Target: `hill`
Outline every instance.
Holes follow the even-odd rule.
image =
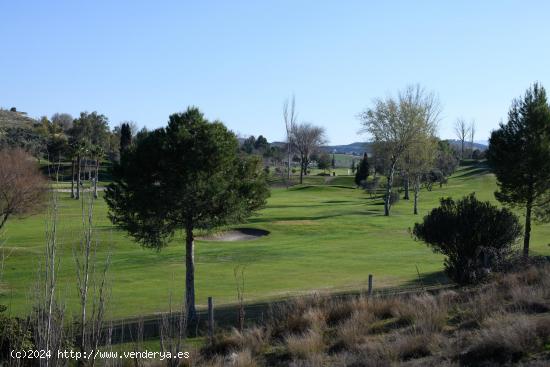
[[[38,122],[37,121],[29,117],[23,112],[12,111],[0,108],[0,128],[11,127],[19,126],[20,127],[32,128],[34,123]]]
[[[474,150],[477,149],[481,151],[487,150],[488,148],[487,144],[482,144],[478,142],[474,142],[473,147],[474,145]],[[447,139],[451,146],[455,147],[456,149],[460,149],[461,145],[461,141],[454,139]],[[465,145],[465,149],[470,149],[470,143],[466,141]]]

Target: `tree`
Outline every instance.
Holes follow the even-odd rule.
[[[97,199],[98,198],[97,189],[97,185],[99,178],[99,172],[100,162],[103,157],[105,153],[102,147],[97,145],[90,148],[90,156],[91,154],[94,163],[94,167],[93,190],[93,197]]]
[[[550,190],[550,107],[547,100],[545,89],[536,82],[532,87],[528,89],[523,97],[514,100],[508,114],[508,120],[507,124],[501,123],[499,129],[492,132],[487,153],[487,160],[497,179],[498,190],[494,195],[501,203],[525,209],[525,228],[523,250],[524,257],[529,255],[529,247],[531,227],[531,220],[533,209],[538,213],[542,213],[550,204],[546,197]],[[544,216],[539,215],[540,219],[545,219]]]
[[[106,151],[109,147],[109,129],[107,117],[94,111],[93,113],[81,112],[79,117],[73,121],[73,126],[69,133],[73,141],[84,142],[91,146],[100,146]]]
[[[446,177],[451,175],[455,171],[458,166],[459,160],[456,156],[456,154],[449,143],[449,141],[443,140],[438,140],[437,147],[435,166]]]
[[[255,150],[263,154],[265,152],[269,149],[269,144],[267,140],[263,135],[259,135],[257,139],[256,140],[254,147]]]
[[[323,127],[314,126],[310,123],[303,123],[295,125],[292,131],[292,138],[294,149],[299,153],[301,169],[300,172],[300,184],[303,184],[303,175],[307,174],[307,169],[310,162],[310,157],[312,153],[319,149],[322,144],[326,142],[325,135],[325,131]]]
[[[122,123],[120,129],[120,152],[122,156],[122,152],[126,151],[131,146],[132,142],[132,133],[130,125],[127,123]]]
[[[333,153],[331,163],[331,168],[334,170],[336,167],[335,155]]]
[[[407,171],[412,183],[414,193],[413,214],[418,215],[418,200],[423,176],[430,171],[433,166],[437,144],[434,136],[435,130],[425,131],[425,135],[419,135],[416,141],[410,146],[408,154]],[[433,127],[435,129],[435,124]]]
[[[297,119],[297,114],[295,110],[295,98],[293,95],[289,107],[289,102],[287,99],[284,103],[283,108],[283,117],[285,125],[286,135],[287,162],[287,189],[290,184],[291,164],[291,160],[293,144],[293,139],[292,132],[294,131]]]
[[[63,132],[67,132],[72,128],[73,124],[73,118],[70,114],[64,113],[56,113],[51,117],[51,121],[53,125],[59,126]]]
[[[370,134],[378,155],[383,154],[387,160],[387,167],[386,174],[387,180],[384,207],[384,214],[389,217],[391,206],[391,198],[394,176],[399,160],[419,135],[425,135],[427,131],[431,131],[432,126],[436,124],[440,111],[440,105],[434,94],[426,91],[418,85],[408,87],[403,91],[399,93],[397,99],[389,97],[384,100],[380,99],[375,100],[374,107],[368,109],[360,114],[360,119],[364,128],[363,132]]]
[[[354,180],[357,186],[361,186],[367,179],[369,175],[369,169],[368,156],[366,152],[365,152],[363,157],[359,163],[355,176]]]
[[[476,127],[475,126],[475,120],[472,120],[469,127],[468,132],[469,130],[470,146],[470,158],[472,158],[474,150],[474,143]]]
[[[331,159],[329,154],[325,152],[322,152],[317,158],[317,167],[325,171],[330,168],[331,163]]]
[[[506,208],[501,209],[488,202],[482,202],[476,199],[474,193],[457,201],[450,198],[441,198],[439,207],[434,209],[424,218],[422,223],[415,223],[413,231],[415,238],[423,241],[435,252],[445,255],[445,271],[450,278],[460,283],[470,283],[478,280],[484,275],[484,269],[497,267],[500,262],[509,254],[512,246],[521,234],[521,226],[516,216]]]
[[[242,148],[242,150],[248,154],[252,154],[254,150],[256,141],[255,137],[252,135],[247,138],[244,141],[241,148]]]
[[[122,158],[120,162],[113,165],[113,183],[108,186],[105,196],[109,209],[109,215],[112,222],[125,230],[144,246],[160,249],[167,244],[177,230],[183,229],[185,233],[186,259],[186,307],[191,320],[195,318],[194,261],[194,230],[211,228],[241,221],[263,206],[269,193],[260,158],[239,155],[237,137],[219,121],[209,122],[197,108],[191,107],[184,112],[172,114],[169,118],[168,126],[150,132],[135,143]]]
[[[0,231],[11,216],[31,214],[41,208],[45,198],[46,188],[46,181],[44,176],[40,172],[35,160],[27,153],[21,149],[17,148],[13,149],[4,149],[0,150]]]
[[[461,144],[461,154],[460,158],[464,160],[464,154],[465,142],[470,132],[466,122],[463,118],[459,118],[456,122],[454,128],[456,136],[460,142]]]

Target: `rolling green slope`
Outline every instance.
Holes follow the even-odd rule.
[[[417,266],[425,283],[442,281],[442,258],[411,238],[408,229],[430,209],[438,205],[438,199],[443,196],[458,197],[474,191],[480,199],[494,201],[495,179],[481,165],[460,169],[444,188],[434,187],[432,192],[422,191],[420,197],[420,216],[412,216],[412,202],[401,200],[394,208],[391,217],[384,217],[381,199],[370,199],[366,193],[353,187],[351,177],[337,177],[331,182],[317,181],[289,189],[275,188],[266,208],[241,226],[260,228],[270,231],[270,235],[253,241],[229,242],[196,241],[196,278],[197,300],[202,307],[209,296],[213,296],[218,304],[235,302],[236,294],[233,272],[236,265],[245,265],[245,297],[248,302],[278,298],[314,290],[338,291],[365,288],[368,275],[373,273],[376,287],[411,285],[418,281]],[[113,256],[109,277],[112,288],[108,317],[113,318],[152,313],[166,310],[171,292],[178,300],[184,292],[184,243],[179,234],[168,247],[159,252],[142,248],[109,223],[105,201],[100,198],[95,205],[95,220],[100,248],[97,259],[102,260],[110,250]],[[8,222],[3,236],[7,255],[0,304],[9,305],[10,312],[22,315],[32,306],[32,287],[36,278],[44,247],[45,214]],[[81,204],[68,198],[69,193],[60,193],[60,218],[58,239],[60,250],[59,292],[66,301],[69,310],[76,310],[75,268],[72,251],[78,245],[81,217]],[[532,238],[533,253],[550,255],[550,225],[535,225]]]

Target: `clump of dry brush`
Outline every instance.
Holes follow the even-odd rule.
[[[304,297],[274,309],[269,322],[240,331],[235,330],[217,335],[212,344],[201,349],[198,364],[206,366],[383,366],[396,365],[419,366],[452,366],[457,365],[488,366],[513,364],[536,365],[548,365],[550,358],[550,265],[545,264],[530,267],[522,271],[498,275],[490,281],[476,287],[432,293],[372,297],[360,296],[349,299],[337,299],[319,295]]]

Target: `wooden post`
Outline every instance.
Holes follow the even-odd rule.
[[[208,334],[210,343],[212,343],[213,339],[214,331],[214,312],[213,299],[212,297],[208,297]]]
[[[373,287],[373,275],[371,274],[369,274],[368,279],[368,294],[369,296],[372,295]]]

